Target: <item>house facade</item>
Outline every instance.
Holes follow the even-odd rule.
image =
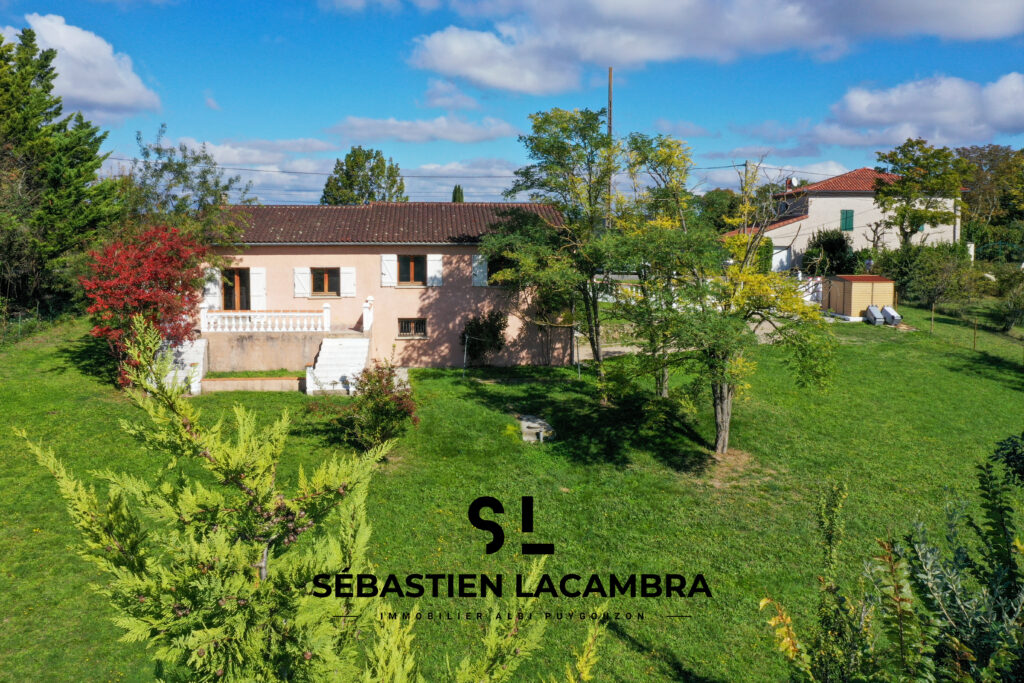
[[[238,207],[244,227],[240,248],[222,252],[231,259],[231,267],[209,274],[199,321],[200,337],[206,341],[208,369],[222,371],[318,368],[309,381],[338,382],[337,374],[351,376],[375,358],[410,367],[461,367],[465,355],[460,336],[469,317],[500,308],[509,314],[505,349],[487,360],[496,365],[569,363],[571,334],[566,330],[541,327],[529,322],[529,297],[517,297],[505,288],[488,284],[488,261],[478,253],[479,240],[512,207],[540,214],[546,221],[560,222],[560,215],[550,207],[529,204],[409,202],[342,206],[268,206]]]
[[[861,168],[820,182],[796,187],[789,187],[783,192],[776,194],[778,219],[766,227],[765,235],[771,239],[774,247],[773,267],[776,271],[799,267],[811,236],[821,230],[839,229],[849,234],[854,250],[872,247],[875,243],[882,248],[893,249],[899,246],[899,235],[891,230],[883,235],[876,235],[877,225],[887,216],[874,202],[876,180],[891,181],[898,176],[878,172],[870,168]],[[960,219],[958,213],[953,224],[926,226],[912,238],[915,243],[926,243],[954,242],[960,239]],[[946,200],[951,211],[956,210],[952,199]]]

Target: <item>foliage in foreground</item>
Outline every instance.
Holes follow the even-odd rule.
[[[844,532],[840,511],[846,494],[845,486],[834,485],[821,497],[818,516],[823,562],[816,627],[807,646],[801,642],[785,609],[777,601],[765,597],[760,608],[773,607],[776,613],[769,621],[780,649],[790,660],[792,679],[806,681],[928,681],[937,680],[970,681],[1021,680],[1024,675],[1024,580],[1020,558],[1024,548],[1018,540],[1010,494],[1013,477],[998,462],[1008,460],[999,453],[1020,443],[1002,442],[990,461],[979,466],[981,515],[967,514],[964,504],[948,503],[945,545],[934,544],[920,523],[902,541],[878,539],[879,552],[868,565],[864,577],[870,588],[856,598],[843,593],[837,581],[838,553]]]
[[[107,577],[96,590],[110,600],[125,642],[146,642],[156,662],[155,679],[165,681],[378,681],[398,683],[420,681],[412,633],[415,615],[407,622],[374,618],[388,606],[377,598],[316,598],[310,594],[314,575],[373,573],[366,553],[371,532],[365,504],[370,478],[388,443],[358,455],[331,457],[307,477],[300,467],[296,493],[290,497],[280,488],[276,474],[288,432],[288,414],[264,428],[258,427],[255,414],[236,405],[234,438],[227,438],[222,423],[204,429],[198,412],[182,395],[182,390],[164,383],[169,360],[159,357],[160,332],[137,316],[127,351],[136,362],[130,366],[131,399],[150,416],[152,428],[122,422],[122,427],[146,448],[165,454],[169,462],[154,482],[107,470],[91,473],[109,489],[103,502],[94,488],[75,478],[51,451],[24,438],[39,463],[52,473],[82,540],[77,552]],[[449,677],[457,683],[510,681],[518,667],[539,648],[545,625],[542,619],[525,628],[517,620],[492,619],[484,634],[482,656],[466,655]],[[564,681],[590,681],[604,624],[595,619],[580,654],[567,666]],[[489,605],[493,614],[527,612],[536,598],[513,598]],[[544,566],[537,562],[524,583],[532,594]],[[199,467],[198,477],[186,472]]]

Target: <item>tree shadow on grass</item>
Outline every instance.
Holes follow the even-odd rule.
[[[105,340],[86,334],[58,348],[56,355],[63,362],[55,368],[51,371],[67,372],[71,366],[85,375],[98,380],[103,383],[118,386],[119,375],[117,364]]]
[[[963,350],[951,355],[948,359],[948,367],[952,370],[1000,383],[1013,390],[1024,391],[1024,362],[1011,360],[1005,357],[981,350],[977,351]]]
[[[719,683],[719,680],[706,677],[687,669],[681,661],[673,654],[664,650],[655,648],[650,644],[642,641],[630,634],[616,621],[608,621],[608,632],[616,637],[628,647],[641,655],[654,659],[662,668],[662,672],[673,680],[685,683]]]
[[[621,466],[629,464],[629,451],[644,451],[675,471],[702,472],[711,461],[710,444],[681,416],[645,396],[633,395],[622,398],[614,404],[602,405],[593,383],[578,380],[567,372],[530,368],[520,372],[502,370],[478,372],[461,383],[469,398],[497,411],[509,414],[534,415],[546,420],[553,428],[556,436],[550,445],[552,451],[582,464],[606,463]]]

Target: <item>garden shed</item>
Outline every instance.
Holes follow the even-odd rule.
[[[848,319],[860,319],[872,304],[880,309],[885,306],[895,306],[895,289],[893,281],[876,275],[838,275],[827,278],[823,283],[821,302],[822,309]]]

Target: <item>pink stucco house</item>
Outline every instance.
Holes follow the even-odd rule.
[[[488,263],[478,252],[479,239],[512,207],[538,213],[547,221],[560,222],[559,213],[550,207],[531,204],[409,202],[342,206],[259,206],[238,208],[245,226],[240,248],[223,252],[232,259],[232,268],[210,273],[199,320],[200,338],[206,340],[207,365],[210,370],[300,369],[313,363],[309,383],[340,383],[374,359],[389,359],[400,366],[423,367],[461,366],[464,356],[459,336],[468,317],[498,307],[508,309],[507,347],[490,361],[496,364],[563,364],[569,361],[570,336],[566,330],[537,327],[528,320],[529,301],[516,301],[505,288],[488,285]]]

